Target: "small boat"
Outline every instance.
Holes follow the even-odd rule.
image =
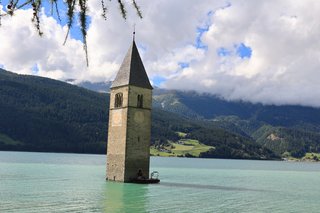
[[[155,184],[160,182],[160,179],[158,178],[159,174],[157,171],[155,171],[151,173],[151,177],[149,178],[139,177],[135,178],[130,181],[131,183],[144,184]]]
[[[155,184],[160,182],[160,180],[158,179],[154,179],[148,178],[150,179],[133,179],[130,181],[131,183],[144,184]]]

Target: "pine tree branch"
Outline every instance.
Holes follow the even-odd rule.
[[[69,36],[71,28],[73,27],[75,12],[76,14],[76,3],[79,7],[79,16],[80,30],[82,35],[83,43],[83,47],[85,52],[86,60],[87,65],[89,65],[88,55],[87,34],[87,13],[88,9],[87,4],[87,0],[60,0],[65,2],[67,9],[67,32],[64,40],[63,45],[65,45]],[[7,10],[4,14],[0,12],[0,27],[1,25],[1,17],[8,15],[12,16],[16,10],[30,5],[32,7],[33,13],[32,21],[39,35],[42,36],[43,33],[41,29],[40,16],[41,9],[43,0],[27,0],[20,5],[18,5],[20,0],[10,0],[7,6]],[[58,20],[61,22],[61,18],[58,5],[58,0],[51,0],[51,16],[53,16],[54,7],[56,12]],[[122,17],[126,20],[127,18],[127,13],[126,6],[123,0],[117,0]],[[102,16],[106,21],[107,18],[107,8],[105,2],[105,0],[101,0]],[[139,18],[142,18],[142,14],[140,8],[136,2],[136,0],[132,0],[132,4],[135,9],[137,14]],[[2,4],[2,0],[0,0],[0,4]],[[109,0],[110,2],[113,0]]]

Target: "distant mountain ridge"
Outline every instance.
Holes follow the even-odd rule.
[[[314,124],[316,126],[320,126],[320,108],[292,105],[280,105],[282,106],[270,105],[254,104],[249,102],[237,101],[228,101],[214,95],[208,94],[200,94],[194,91],[186,91],[168,90],[155,87],[153,91],[154,105],[155,107],[160,108],[166,111],[177,113],[186,117],[194,118],[194,117],[206,119],[213,119],[220,116],[236,116],[242,119],[253,119],[266,122],[273,125],[290,126],[299,125],[302,123]],[[84,82],[77,85],[97,92],[102,90],[101,88],[108,88],[103,90],[107,93],[112,82],[99,82],[97,83]]]
[[[301,157],[307,152],[320,152],[320,108],[288,105],[279,106],[271,105],[253,104],[248,102],[236,101],[227,101],[214,95],[206,94],[202,94],[192,91],[188,92],[155,88],[153,92],[153,107],[182,116],[189,119],[193,119],[207,122],[209,125],[219,127],[226,130],[252,139],[264,146],[269,148],[279,155],[289,152],[294,156]]]
[[[18,75],[1,69],[0,76],[0,150],[13,150],[59,152],[94,153],[105,153],[106,149],[109,97],[108,93],[98,93],[73,85],[51,79],[27,75]],[[152,143],[160,145],[172,141],[179,141],[181,136],[176,132],[184,132],[188,138],[197,140],[207,145],[214,147],[206,152],[200,153],[201,157],[236,158],[245,159],[273,159],[278,157],[273,152],[247,137],[232,133],[217,126],[207,126],[206,121],[198,120],[194,121],[185,116],[164,111],[158,108],[154,108],[152,116]]]
[[[173,91],[166,94],[163,92],[160,96],[155,95],[154,100],[155,107],[159,107],[163,110],[177,113],[190,118],[199,118],[203,120],[210,121],[212,125],[218,126],[224,129],[244,136],[248,136],[264,146],[272,150],[279,155],[289,152],[296,157],[301,157],[307,152],[320,152],[320,108],[297,106],[280,106],[255,104],[244,102],[232,102],[221,99],[211,95],[205,94],[201,95],[195,92],[189,92]]]
[[[94,91],[102,93],[108,93],[110,90],[111,82],[101,82],[93,83],[89,81],[85,81],[78,83],[77,86],[81,87]]]
[[[209,94],[199,94],[195,92],[187,92],[154,88],[153,104],[152,143],[163,144],[168,140],[173,141],[179,141],[178,132],[186,133],[188,138],[199,140],[200,142],[215,148],[200,156],[205,157],[261,159],[277,158],[276,155],[301,157],[308,152],[320,153],[320,108],[293,106],[268,106],[243,102],[230,102]],[[78,86],[50,79],[26,75],[19,75],[0,69],[0,150],[18,150],[64,152],[105,153],[106,146],[109,99],[108,90],[111,82],[95,83],[86,82]],[[101,92],[98,93],[80,87],[86,87]]]

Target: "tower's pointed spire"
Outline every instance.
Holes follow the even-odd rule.
[[[133,26],[133,41],[135,41],[135,23]]]
[[[126,55],[118,72],[116,77],[111,86],[111,88],[113,88],[122,86],[131,85],[144,88],[153,89],[150,83],[144,67],[137,48],[134,39],[133,42]]]

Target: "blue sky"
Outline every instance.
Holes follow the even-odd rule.
[[[250,58],[252,53],[252,49],[248,46],[242,43],[238,44],[234,44],[232,49],[228,49],[228,48],[221,47],[217,50],[217,54],[221,57],[227,57],[233,54],[235,54],[240,57],[243,58]]]
[[[54,18],[59,24],[63,26],[67,25],[66,13],[67,9],[66,4],[62,1],[57,1],[57,5],[59,10],[60,19],[58,18],[58,14],[57,14],[55,5],[52,5],[50,1],[49,0],[46,0],[42,1],[42,6],[44,9],[45,14]],[[70,35],[73,38],[82,41],[82,37],[80,29],[78,23],[78,14],[76,14],[73,26],[75,27],[71,28]],[[6,6],[7,5],[9,4],[10,0],[2,0],[2,5]],[[23,9],[28,9],[32,8],[31,5],[27,5],[22,8]],[[18,1],[20,2],[17,4],[17,8],[18,7],[24,3],[26,1]],[[91,19],[89,15],[88,18],[88,25],[90,25]]]

